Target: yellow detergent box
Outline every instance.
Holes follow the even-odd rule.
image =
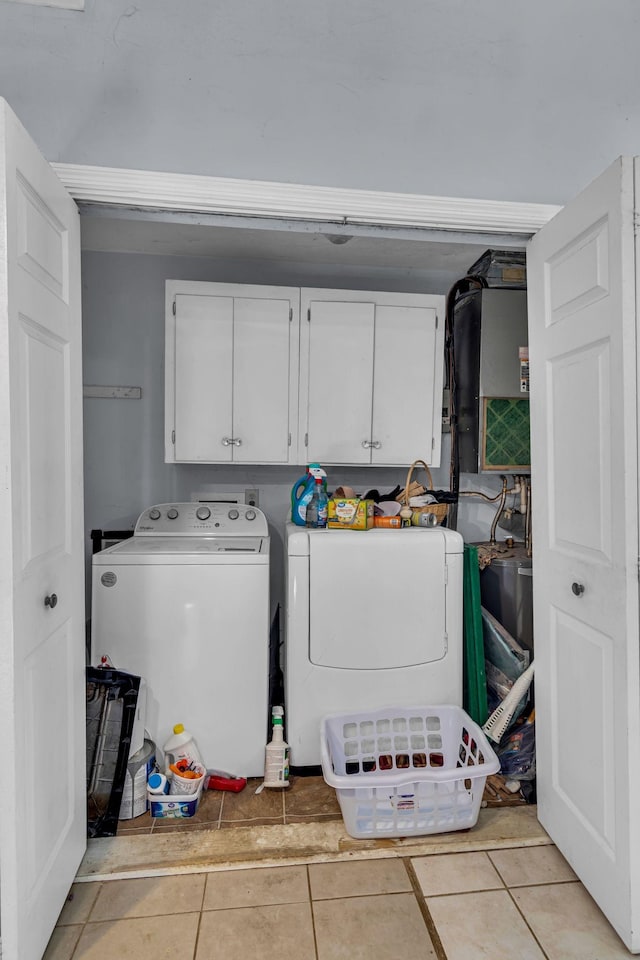
[[[328,528],[340,529],[367,530],[373,527],[374,517],[374,501],[354,498],[332,498],[328,500],[327,522]]]

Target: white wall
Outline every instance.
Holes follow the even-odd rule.
[[[540,0],[536,3],[456,0],[247,0],[87,0],[84,13],[0,1],[0,92],[17,112],[49,160],[442,195],[564,203],[620,153],[640,154],[639,7],[637,0]]]

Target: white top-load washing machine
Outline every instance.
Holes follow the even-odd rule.
[[[365,531],[307,529],[287,524],[285,683],[288,739],[293,767],[314,766],[320,764],[320,724],[323,714],[366,711],[388,706],[462,704],[463,540],[459,533],[440,527],[412,527],[399,530],[374,529]]]
[[[264,751],[268,726],[269,584],[269,541],[267,519],[259,509],[242,504],[194,503],[159,504],[144,511],[138,519],[133,537],[94,555],[92,585],[92,662],[107,654],[115,667],[144,677],[147,683],[146,729],[160,749],[178,722],[194,735],[206,766],[245,776],[261,776],[264,771]]]

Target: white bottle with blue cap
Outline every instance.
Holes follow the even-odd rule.
[[[169,783],[165,775],[155,772],[149,776],[147,784],[149,793],[155,795],[167,794],[169,791]]]

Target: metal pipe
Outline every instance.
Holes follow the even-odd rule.
[[[502,484],[503,484],[501,493],[500,502],[491,527],[490,539],[489,543],[492,545],[496,543],[495,533],[499,519],[503,511],[506,500],[507,492],[507,480],[506,476],[502,476]]]

